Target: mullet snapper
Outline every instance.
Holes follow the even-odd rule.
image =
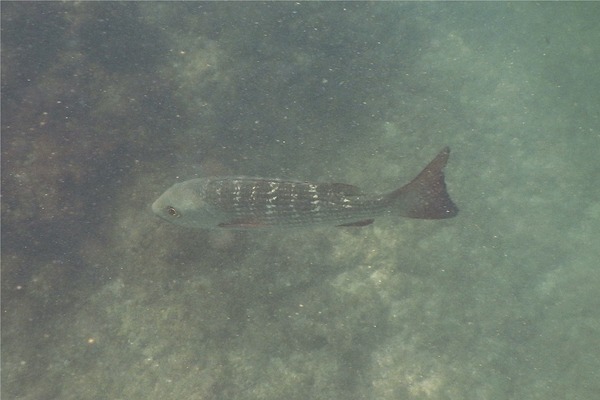
[[[369,194],[352,185],[337,183],[314,183],[273,179],[241,177],[219,177],[194,179],[175,184],[161,195],[152,205],[153,212],[160,217],[176,225],[194,228],[225,228],[243,230],[277,227],[293,227],[319,225],[354,226],[363,226],[371,224],[377,216],[397,215],[410,218],[429,219],[442,219],[454,217],[459,212],[446,190],[443,169],[447,163],[450,151],[447,146],[408,184],[387,194]]]

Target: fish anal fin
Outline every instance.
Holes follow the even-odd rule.
[[[369,225],[373,223],[374,221],[374,219],[365,219],[367,220],[362,220],[354,222],[337,225],[337,227],[361,227]]]

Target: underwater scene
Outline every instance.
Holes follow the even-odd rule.
[[[581,2],[1,2],[1,213],[1,394],[3,399],[274,399],[454,399],[595,399],[600,391],[600,175],[600,4]]]

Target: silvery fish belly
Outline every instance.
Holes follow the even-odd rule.
[[[153,203],[152,208],[155,214],[176,225],[195,228],[253,229],[275,227],[295,227],[313,225],[361,226],[371,224],[377,216],[393,214],[411,218],[434,219],[450,218],[456,215],[458,210],[447,193],[443,172],[449,156],[449,148],[445,148],[412,182],[388,194],[369,194],[352,185],[337,183],[314,183],[261,178],[235,177],[219,177],[194,179],[175,184],[164,193]]]

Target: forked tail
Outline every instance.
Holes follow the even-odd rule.
[[[458,213],[458,209],[451,199],[446,189],[443,170],[447,163],[450,151],[449,147],[445,147],[411,182],[389,194],[389,200],[393,208],[398,211],[400,215],[411,218],[428,219],[442,219],[454,217]]]

